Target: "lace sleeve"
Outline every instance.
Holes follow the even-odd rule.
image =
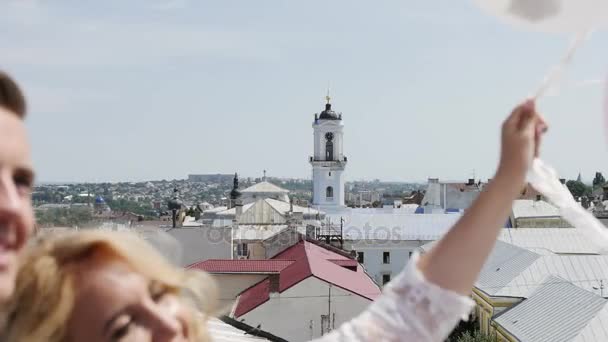
[[[417,267],[418,255],[414,254],[407,266],[397,277],[386,286],[382,294],[368,309],[352,320],[344,324],[340,328],[317,340],[317,342],[357,341],[384,341],[439,342],[444,341],[461,319],[466,320],[474,304],[471,298],[441,288],[427,281]]]

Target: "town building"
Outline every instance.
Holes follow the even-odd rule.
[[[224,304],[233,302],[230,311],[233,318],[264,330],[289,341],[305,341],[322,336],[358,315],[375,299],[380,295],[380,289],[351,255],[328,245],[306,238],[266,260],[207,260],[190,265],[189,269],[199,269],[209,273],[219,282],[220,296]]]
[[[461,212],[470,207],[473,202],[481,192],[483,185],[480,181],[476,183],[474,179],[470,179],[466,182],[440,182],[438,178],[429,178],[428,182],[427,189],[421,202],[419,213],[423,213],[427,214],[432,213]]]

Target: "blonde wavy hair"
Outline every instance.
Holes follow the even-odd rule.
[[[209,341],[205,322],[216,310],[217,288],[213,280],[205,273],[198,271],[190,271],[173,266],[152,247],[142,239],[131,233],[95,231],[82,231],[77,233],[52,234],[41,237],[28,247],[22,259],[16,282],[15,292],[9,303],[3,308],[6,321],[0,340],[26,342],[35,341],[62,342],[66,341],[66,326],[74,306],[76,291],[75,274],[77,265],[99,253],[123,260],[135,271],[166,288],[169,292],[175,294],[193,309],[192,320],[189,324],[189,330],[196,341]]]

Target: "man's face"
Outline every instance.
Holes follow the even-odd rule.
[[[31,190],[33,182],[33,175],[29,144],[27,140],[25,126],[22,120],[12,113],[0,108],[0,302],[4,301],[12,295],[14,289],[18,263],[17,256],[24,246],[27,239],[31,233],[34,223],[33,212],[31,204]]]

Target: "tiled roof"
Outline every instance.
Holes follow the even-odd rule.
[[[540,287],[529,298],[496,316],[495,322],[520,341],[551,342],[565,342],[574,340],[606,304],[606,299],[585,290],[559,277],[550,276],[545,279]],[[604,329],[603,336],[594,336],[589,339],[576,339],[582,341],[588,342],[593,341],[606,341],[606,334]]]
[[[186,267],[190,269],[197,269],[212,273],[234,273],[238,272],[251,273],[278,273],[295,262],[291,260],[224,260],[212,259],[195,263]]]
[[[294,262],[280,271],[279,282],[279,292],[285,291],[303,280],[313,276],[321,280],[332,284],[352,293],[368,299],[373,300],[381,294],[380,289],[360,266],[354,271],[343,266],[353,265],[355,261],[344,256],[326,249],[319,245],[306,241],[302,241],[277,255],[270,260],[276,261],[285,260]],[[270,299],[270,281],[267,279],[242,292],[238,298],[235,313],[236,317],[242,316]]]

